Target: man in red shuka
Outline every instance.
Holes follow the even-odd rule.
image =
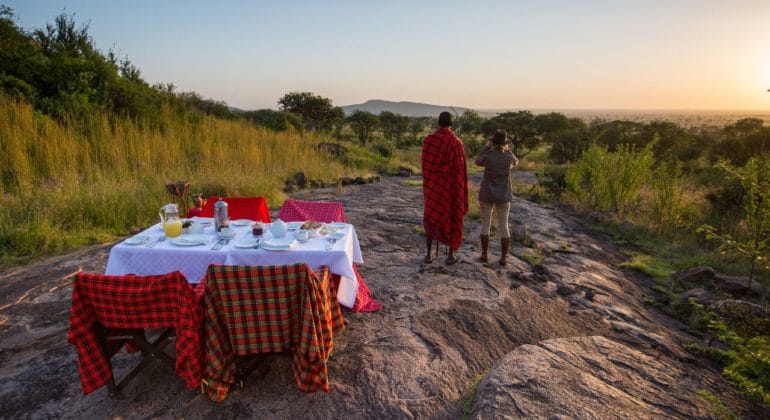
[[[439,128],[424,139],[421,158],[423,179],[424,209],[423,223],[426,235],[427,253],[425,257],[426,264],[432,262],[431,247],[434,240],[447,245],[449,249],[446,264],[453,264],[459,260],[454,254],[462,242],[464,216],[468,210],[468,190],[466,164],[463,141],[452,131],[452,114],[443,111],[439,116],[438,122]]]

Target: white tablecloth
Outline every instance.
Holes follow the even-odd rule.
[[[325,250],[327,236],[314,238],[291,249],[278,251],[235,247],[236,242],[253,236],[250,227],[233,227],[237,236],[219,250],[211,250],[217,240],[213,227],[207,227],[203,233],[210,236],[210,241],[206,244],[194,246],[177,246],[167,239],[150,248],[147,244],[131,245],[124,241],[114,246],[110,252],[105,273],[109,275],[122,275],[132,273],[138,275],[156,275],[180,270],[191,283],[197,283],[204,277],[209,264],[244,265],[283,265],[301,262],[307,263],[314,270],[323,265],[329,266],[332,273],[342,276],[338,292],[338,301],[349,308],[354,306],[358,285],[352,263],[363,263],[359,242],[354,227],[350,224],[336,231],[345,235],[333,245],[331,250]],[[163,236],[163,232],[158,224],[139,234],[150,236],[150,243]],[[273,238],[267,228],[263,240],[267,240]],[[288,232],[287,237],[293,236],[293,232]]]

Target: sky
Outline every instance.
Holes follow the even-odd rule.
[[[149,83],[173,83],[179,91],[193,91],[242,109],[277,108],[277,100],[288,92],[311,92],[331,99],[334,105],[343,106],[376,99],[489,109],[770,110],[770,0],[605,0],[476,1],[362,0],[349,1],[123,0],[0,0],[14,10],[18,25],[26,30],[43,27],[61,13],[73,14],[76,22],[86,24],[97,48],[106,53],[110,48],[136,65]]]

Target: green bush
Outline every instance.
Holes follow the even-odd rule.
[[[596,145],[589,147],[576,164],[569,167],[565,176],[565,182],[568,190],[575,194],[582,203],[590,208],[614,212],[620,219],[624,216],[633,202],[637,199],[640,189],[649,177],[653,161],[651,144],[642,149],[637,151],[633,145],[622,144],[617,147],[616,152],[609,152],[606,148]]]

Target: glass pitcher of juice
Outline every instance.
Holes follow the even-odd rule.
[[[161,222],[165,235],[169,237],[175,237],[181,235],[183,228],[183,223],[179,216],[179,211],[176,204],[168,204],[160,208],[159,214]]]

